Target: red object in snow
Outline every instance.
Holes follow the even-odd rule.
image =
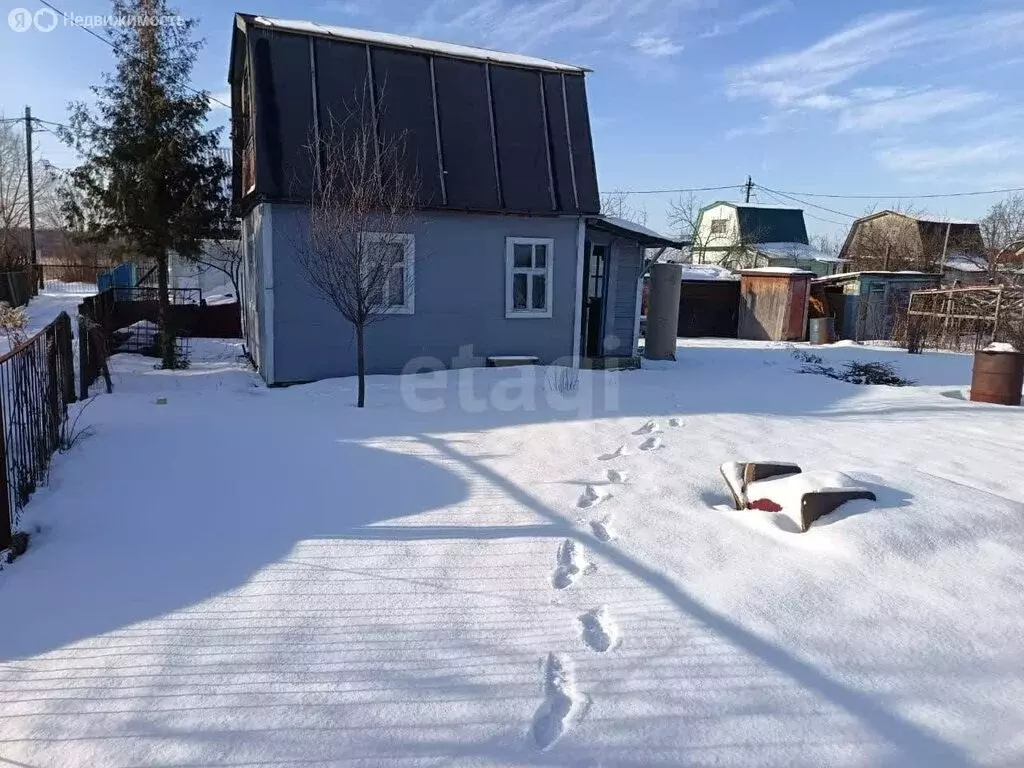
[[[780,512],[782,507],[770,499],[762,498],[748,503],[746,508],[750,509],[768,512]]]

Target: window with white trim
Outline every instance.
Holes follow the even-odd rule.
[[[710,234],[715,235],[722,235],[726,234],[728,227],[728,219],[712,219],[710,223]]]
[[[364,233],[367,244],[368,263],[377,264],[384,258],[388,264],[381,292],[381,307],[379,312],[389,314],[413,314],[415,301],[414,279],[415,251],[413,234]]]
[[[532,238],[510,237],[506,239],[506,318],[530,317],[550,318],[552,314],[552,269],[554,240],[546,238]]]

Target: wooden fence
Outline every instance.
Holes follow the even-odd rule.
[[[994,341],[1018,336],[1024,328],[1024,289],[1001,285],[927,290],[911,292],[907,316],[904,342],[909,351],[918,351],[925,348],[944,349],[952,351],[974,351]]]
[[[70,317],[62,312],[55,320],[35,335],[0,358],[0,454],[3,460],[3,470],[0,474],[0,551],[10,546],[23,508],[36,488],[47,480],[51,456],[60,448],[67,421],[67,405],[75,401],[72,325]]]

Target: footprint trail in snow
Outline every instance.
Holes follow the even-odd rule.
[[[579,617],[583,639],[587,646],[593,650],[602,653],[612,649],[618,644],[620,637],[618,628],[613,621],[606,606],[601,606],[584,614]]]
[[[577,714],[582,699],[576,691],[575,676],[567,658],[550,653],[543,663],[543,686],[544,700],[536,712],[532,727],[532,734],[535,744],[542,749],[548,748],[558,740],[569,726],[573,717]]]
[[[552,585],[559,590],[567,588],[576,582],[582,575],[593,572],[597,566],[587,562],[584,550],[581,544],[571,539],[565,539],[559,548],[557,558],[558,564],[552,578]]]

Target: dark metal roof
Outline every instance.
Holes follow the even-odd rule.
[[[742,242],[754,243],[783,242],[809,244],[803,213],[803,209],[784,206],[770,206],[762,204],[752,204],[723,201],[717,201],[701,208],[701,216],[706,210],[719,205],[726,205],[736,209],[739,229],[739,237]]]
[[[503,213],[597,215],[600,207],[583,69],[535,58],[303,22],[285,22],[238,14],[230,82],[241,84],[245,58],[251,59],[255,149],[255,189],[235,191],[243,207],[255,200],[300,202],[308,198],[312,165],[308,145],[318,128],[344,122],[356,104],[370,102],[378,112],[382,132],[406,138],[405,155],[420,187],[420,206],[426,209]],[[240,98],[232,100],[233,120],[240,121]]]
[[[673,238],[662,235],[642,225],[620,218],[602,215],[587,217],[587,225],[592,228],[608,232],[635,241],[645,248],[679,248],[689,245],[688,241]]]

